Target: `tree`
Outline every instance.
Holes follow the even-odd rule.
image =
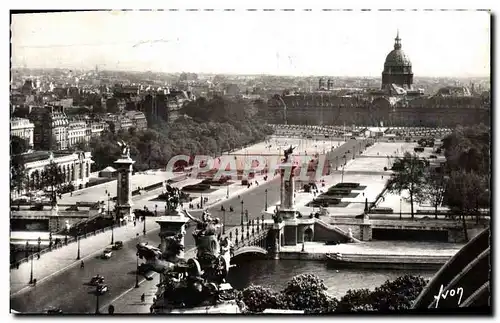
[[[42,187],[51,187],[51,200],[53,206],[56,205],[57,199],[57,193],[61,187],[61,185],[65,182],[64,175],[61,170],[52,160],[49,165],[45,166],[44,172],[42,174]]]
[[[335,312],[349,312],[361,310],[368,310],[364,307],[371,303],[370,296],[371,298],[371,293],[369,289],[360,289],[356,290],[348,290],[346,294],[340,299]]]
[[[241,299],[249,311],[255,313],[262,312],[266,309],[279,309],[284,307],[281,301],[281,295],[278,293],[268,288],[263,287],[254,285],[251,285],[243,290],[241,294]]]
[[[10,142],[11,154],[14,155],[21,154],[25,152],[30,148],[27,140],[23,138],[16,136],[11,136],[10,138]]]
[[[292,280],[288,283],[286,287],[282,292],[282,299],[287,309],[302,310],[306,313],[330,313],[335,310],[337,301],[326,293],[327,288],[323,281],[317,276],[313,274],[302,274],[292,278]]]
[[[22,155],[13,155],[11,158],[11,167],[10,169],[11,173],[11,177],[10,186],[11,192],[17,191],[18,195],[24,187],[25,182],[27,178],[27,175],[25,167],[24,159]]]
[[[424,181],[422,189],[419,193],[417,199],[420,201],[428,201],[435,209],[435,217],[437,220],[438,212],[437,208],[443,203],[446,190],[446,178],[442,172],[432,171],[428,171],[424,173],[425,175]]]
[[[424,160],[420,159],[417,155],[406,152],[403,158],[399,158],[394,162],[395,170],[388,184],[388,191],[392,193],[400,193],[406,189],[409,193],[409,198],[404,199],[409,200],[411,207],[411,218],[414,219],[414,198],[420,194],[424,181],[424,173],[426,165]]]
[[[373,291],[369,297],[370,303],[376,311],[386,312],[389,311],[398,311],[411,309],[413,303],[426,285],[429,282],[420,276],[405,275],[393,281],[387,281]]]
[[[457,211],[462,219],[466,240],[468,240],[467,230],[465,220],[465,215],[476,215],[476,222],[479,222],[480,208],[485,207],[489,207],[489,193],[487,180],[487,176],[482,176],[473,172],[467,172],[463,170],[451,172],[449,181],[448,181],[445,194],[447,203],[450,208]]]

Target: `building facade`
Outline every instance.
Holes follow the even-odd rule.
[[[63,107],[45,106],[47,107],[33,107],[30,112],[28,118],[34,123],[34,148],[37,150],[64,150],[68,148],[68,137],[67,130],[69,122]]]
[[[10,122],[10,132],[11,136],[16,136],[21,138],[27,141],[30,148],[33,148],[34,142],[34,131],[35,125],[27,119],[21,118],[12,118]]]
[[[90,138],[90,133],[87,133],[87,122],[78,120],[74,120],[69,122],[67,130],[68,138],[67,143],[68,141],[68,147],[72,147],[79,143],[85,143],[89,142]]]
[[[350,125],[354,124],[369,126],[411,126],[454,127],[458,125],[490,124],[491,106],[491,101],[489,93],[472,95],[467,87],[446,87],[441,89],[434,95],[425,95],[422,89],[413,89],[413,78],[412,65],[407,55],[402,51],[401,40],[398,34],[395,40],[394,49],[387,55],[382,76],[382,89],[364,88],[350,88],[334,89],[330,78],[326,83],[324,78],[319,78],[318,91],[312,92],[286,92],[281,95],[274,95],[268,102],[267,122],[272,123],[302,124],[317,125]]]
[[[40,188],[46,167],[51,163],[55,163],[60,171],[63,175],[64,181],[63,185],[72,183],[77,188],[83,188],[89,181],[92,161],[90,152],[78,152],[56,151],[52,152],[46,151],[38,151],[33,153],[24,154],[25,167],[27,176],[26,183],[27,190],[25,189],[22,191],[33,190]]]

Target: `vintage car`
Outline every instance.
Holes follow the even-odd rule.
[[[97,293],[101,295],[106,293],[109,290],[108,285],[104,284],[99,284],[96,289]]]
[[[112,245],[111,249],[112,247],[112,250],[118,250],[123,248],[123,242],[121,241],[117,241]]]
[[[95,275],[97,276],[92,277],[89,283],[89,285],[97,286],[97,285],[105,283],[104,282],[104,277],[99,275]]]
[[[103,252],[101,256],[102,259],[110,259],[112,255],[112,249],[110,248],[106,248]]]

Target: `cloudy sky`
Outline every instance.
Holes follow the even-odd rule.
[[[12,20],[12,66],[80,68],[93,69],[97,65],[102,69],[143,71],[217,73],[352,76],[380,76],[386,55],[393,49],[395,33],[399,29],[403,49],[411,59],[415,76],[490,76],[490,15],[486,12],[431,12],[427,11],[385,12],[332,12],[316,10],[309,12],[250,12],[241,10],[226,12],[218,10],[213,12],[192,12],[188,11],[166,12],[150,11],[118,12],[78,12],[13,15]]]

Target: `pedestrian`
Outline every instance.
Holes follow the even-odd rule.
[[[84,262],[82,259],[81,264],[81,266],[79,267],[84,268]]]
[[[200,204],[198,202],[197,204],[197,209],[201,208],[200,207]]]
[[[145,295],[144,292],[141,296],[141,302],[145,302]]]
[[[40,254],[38,252],[37,256],[37,260],[41,259],[40,258]]]
[[[136,227],[136,221],[135,220],[133,221],[134,227]]]

